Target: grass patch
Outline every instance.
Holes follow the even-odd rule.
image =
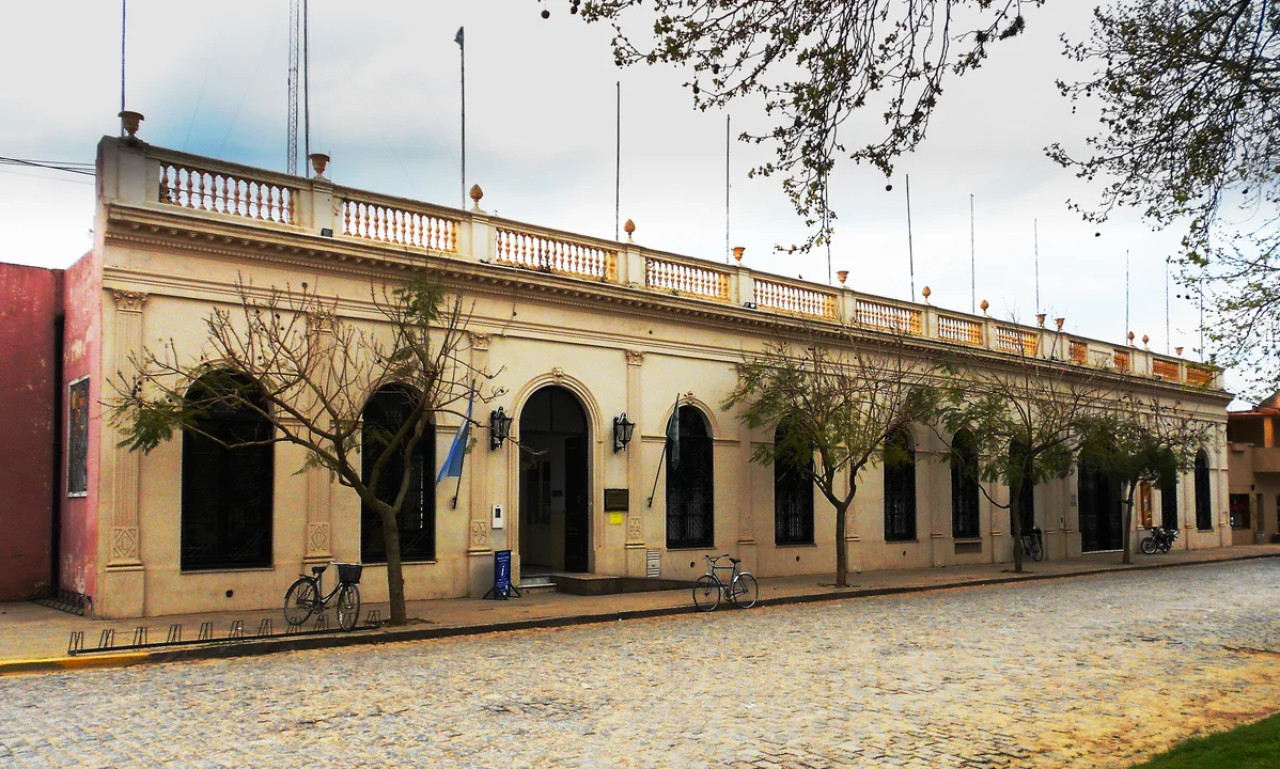
[[[1258,722],[1239,727],[1233,730],[1189,740],[1133,769],[1273,769],[1280,766],[1280,712]]]

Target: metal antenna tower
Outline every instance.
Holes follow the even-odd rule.
[[[299,107],[298,103],[299,85],[299,39],[300,17],[300,0],[290,0],[289,56],[288,69],[288,118],[287,141],[287,174],[297,175],[298,143],[298,121]]]

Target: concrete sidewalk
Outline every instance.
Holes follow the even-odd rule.
[[[33,603],[0,603],[0,675],[94,667],[116,667],[140,663],[264,654],[281,651],[403,641],[668,615],[694,611],[688,589],[598,596],[575,596],[549,592],[531,593],[509,600],[451,599],[409,602],[409,625],[396,628],[358,628],[354,631],[284,635],[285,624],[280,610],[239,613],[217,613],[109,620],[73,615]],[[834,589],[831,575],[760,579],[760,605],[776,605],[1033,580],[1062,578],[1137,569],[1162,568],[1280,556],[1280,545],[1253,545],[1210,550],[1180,551],[1154,556],[1135,554],[1133,565],[1123,566],[1118,553],[1091,554],[1079,560],[1027,563],[1025,574],[1013,574],[1011,563],[870,572],[850,575],[850,588]],[[182,626],[183,645],[163,645],[172,625]],[[146,628],[146,641],[157,645],[142,649],[119,648],[133,645],[139,628]],[[83,634],[83,653],[69,653],[69,639],[78,632]],[[195,642],[204,623],[211,629],[213,641]],[[369,609],[388,615],[386,604],[362,607],[362,621]],[[115,635],[111,649],[99,650],[104,635]],[[257,636],[264,620],[269,620],[274,634]],[[227,640],[239,623],[243,640]]]

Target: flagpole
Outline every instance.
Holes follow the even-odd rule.
[[[454,41],[460,46],[461,100],[461,206],[464,210],[466,206],[466,186],[465,182],[466,174],[465,169],[466,165],[465,140],[465,60],[464,27],[460,27]]]
[[[620,217],[620,143],[621,139],[620,128],[620,81],[615,81],[616,93],[615,136],[615,242],[620,239],[619,225]]]
[[[127,0],[122,0],[121,27],[121,102],[120,111],[123,113],[126,109],[126,31],[127,7]],[[125,132],[122,123],[121,134],[123,136]]]
[[[726,207],[725,250],[725,263],[729,265],[731,252],[730,241],[730,158],[731,124],[731,116],[726,113],[726,173],[725,177]]]

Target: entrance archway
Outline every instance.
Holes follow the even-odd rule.
[[[1120,482],[1105,472],[1086,456],[1082,456],[1079,463],[1078,487],[1079,521],[1083,552],[1090,552],[1118,550],[1123,549],[1122,506]]]
[[[589,465],[590,434],[586,411],[575,395],[564,387],[552,385],[537,390],[522,408],[519,419],[519,433],[521,445],[519,511],[519,544],[522,569],[527,573],[530,568],[550,571],[585,572],[590,570],[590,509],[591,489]]]

